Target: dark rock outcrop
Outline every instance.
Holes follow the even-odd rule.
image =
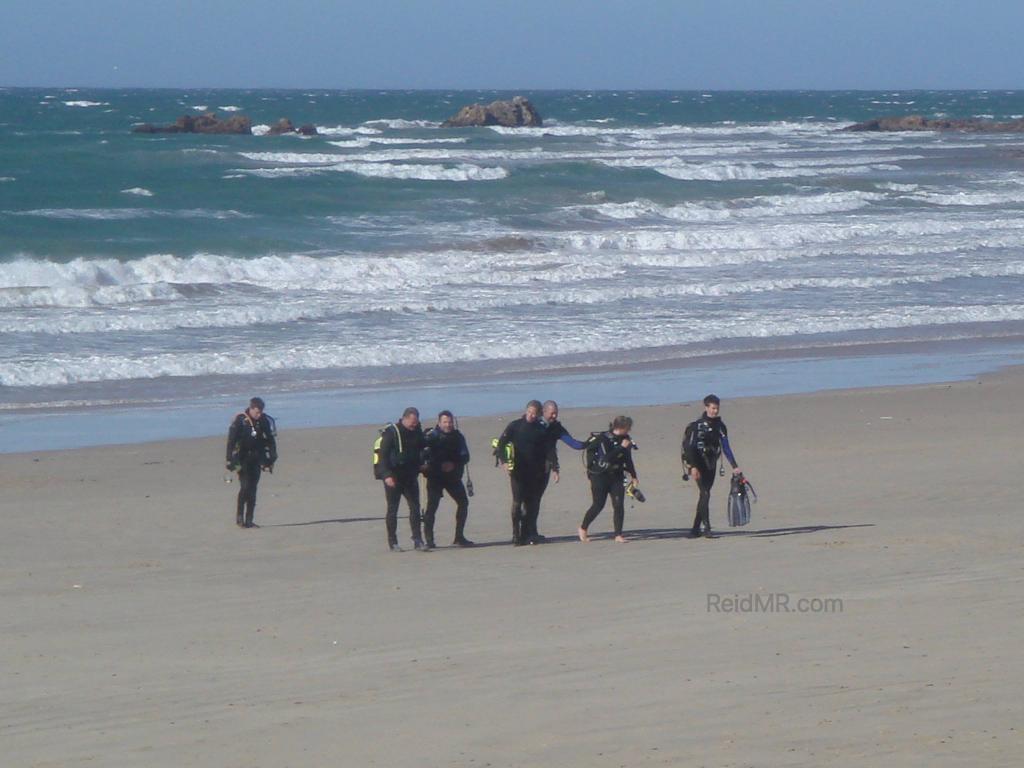
[[[251,135],[251,120],[247,117],[240,115],[233,116],[225,120],[220,120],[213,111],[199,116],[183,115],[174,124],[166,126],[157,126],[149,124],[138,125],[133,128],[134,133],[189,133],[212,134],[240,134]]]
[[[498,126],[513,127],[542,127],[542,118],[532,104],[525,97],[517,96],[510,101],[496,101],[487,105],[473,104],[462,108],[456,115],[442,123],[442,127]]]
[[[859,132],[931,131],[951,131],[981,133],[1024,133],[1024,120],[1015,120],[1007,122],[998,122],[974,118],[962,119],[929,119],[919,115],[880,118],[859,123],[843,128],[844,131]]]
[[[286,118],[281,118],[277,123],[270,127],[268,134],[273,136],[286,134],[295,133],[296,129],[290,119]]]
[[[304,136],[317,136],[318,132],[314,124],[305,124],[298,128],[296,128],[289,118],[281,118],[277,123],[270,128],[267,135],[276,136],[297,133]]]

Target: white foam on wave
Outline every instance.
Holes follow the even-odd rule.
[[[466,138],[410,138],[362,137],[357,139],[333,141],[326,142],[334,146],[345,148],[364,148],[373,145],[412,145],[463,144],[467,142]]]
[[[367,344],[342,338],[332,342],[275,345],[263,343],[259,355],[239,355],[233,345],[205,351],[125,354],[59,353],[0,364],[0,385],[30,387],[102,381],[264,373],[283,370],[317,370],[435,363],[439,360],[458,362],[536,357],[538,348],[552,359],[571,354],[637,349],[632,317],[617,317],[591,332],[551,334],[546,327],[522,327],[518,332],[519,344],[508,345],[505,328],[482,326],[472,338],[461,337],[457,344],[448,339],[417,338],[413,343]],[[643,338],[643,347],[652,348],[728,338],[765,338],[966,323],[1024,321],[1024,304],[946,307],[916,305],[839,313],[828,311],[795,315],[787,310],[777,310],[752,317],[742,314],[719,319],[716,323],[695,325],[691,322],[648,323]]]
[[[919,189],[919,185],[915,184],[904,184],[889,182],[875,184],[876,188],[884,190],[899,192],[913,192]]]
[[[187,286],[227,286],[233,284],[264,287],[275,290],[310,290],[349,291],[356,287],[354,295],[361,296],[370,291],[380,291],[390,296],[392,289],[441,284],[454,273],[465,276],[476,275],[483,281],[500,280],[492,275],[495,265],[477,252],[456,251],[395,257],[349,255],[318,257],[299,254],[242,258],[213,254],[197,254],[186,258],[167,254],[156,254],[125,262],[114,259],[75,259],[66,263],[35,259],[21,259],[8,263],[0,273],[0,289],[83,289],[90,291],[105,287],[152,285]],[[567,274],[556,274],[551,279],[565,279]],[[30,306],[19,300],[15,306]],[[87,305],[76,301],[75,306]]]
[[[75,100],[73,101],[63,101],[63,104],[70,107],[78,107],[82,108],[104,106],[109,106],[109,102],[97,102],[85,100]]]
[[[817,136],[833,134],[837,131],[837,124],[824,122],[779,122],[760,124],[667,125],[649,126],[624,125],[609,127],[580,124],[552,124],[539,127],[517,127],[489,126],[490,130],[506,136],[557,136],[570,137],[587,136],[598,137],[626,135],[642,138],[653,138],[671,136],[710,136],[726,137],[742,135]],[[840,140],[855,141],[860,139],[840,136]]]
[[[436,128],[440,126],[440,123],[426,120],[412,120],[392,118],[381,118],[365,121],[362,125],[371,126],[383,126],[389,129],[396,130],[401,130],[423,128]]]
[[[233,219],[252,218],[249,214],[233,210],[193,209],[176,209],[113,208],[97,209],[82,209],[60,208],[58,209],[36,209],[21,211],[2,211],[7,215],[36,217],[63,220],[104,220],[117,221],[147,218],[174,218],[193,219],[197,218],[216,219]]]
[[[894,163],[921,159],[921,155],[899,154],[865,154],[845,151],[828,156],[810,156],[779,146],[774,156],[745,142],[738,144],[707,146],[655,145],[651,147],[611,147],[606,145],[589,149],[560,150],[536,146],[518,148],[488,149],[445,146],[451,139],[423,140],[428,146],[393,147],[405,140],[357,137],[328,143],[342,149],[364,149],[369,151],[349,153],[300,152],[243,152],[239,155],[250,160],[290,165],[317,164],[327,165],[336,162],[401,162],[420,161],[437,163],[456,162],[476,164],[492,162],[510,163],[596,162],[607,166],[650,169],[679,178],[706,178],[710,180],[737,178],[767,178],[859,173],[869,170],[899,170]],[[757,159],[725,160],[722,155],[749,154]]]
[[[40,289],[23,291],[16,297],[4,296],[11,291],[0,290],[0,307],[36,310],[47,307],[60,307],[65,309],[59,317],[45,316],[38,312],[7,313],[0,317],[0,332],[37,333],[54,335],[138,332],[157,332],[181,329],[209,329],[250,328],[256,326],[316,321],[339,313],[337,306],[328,300],[279,302],[267,305],[246,301],[243,296],[234,296],[232,301],[222,300],[216,305],[190,303],[172,286],[161,284],[116,288],[102,288],[92,292],[68,290],[61,291]],[[111,308],[121,304],[137,304],[146,302],[161,302],[147,307],[145,312],[110,312]],[[179,302],[173,307],[166,305],[171,301]]]
[[[847,192],[831,192],[818,195],[782,195],[737,199],[729,202],[687,203],[669,206],[642,199],[625,203],[605,203],[588,206],[577,206],[576,210],[591,210],[604,217],[615,220],[662,219],[677,221],[726,221],[737,218],[758,218],[772,216],[817,215],[845,212],[861,209],[877,201],[885,200],[887,196],[881,193],[851,191]]]
[[[194,105],[191,107],[193,110],[205,112],[208,108],[208,105],[203,104],[205,105]]]
[[[234,105],[229,105],[225,106],[218,106],[218,109],[225,112],[237,112],[242,110],[242,107]]]
[[[507,310],[522,306],[575,306],[600,305],[614,302],[706,296],[713,297],[806,290],[816,291],[877,289],[896,286],[936,284],[958,278],[1002,277],[1024,277],[1024,261],[994,266],[957,268],[937,267],[928,272],[890,276],[769,278],[750,280],[670,282],[640,286],[633,281],[609,280],[597,286],[592,278],[601,274],[563,270],[560,279],[524,281],[508,273],[481,281],[463,280],[459,293],[417,291],[412,280],[406,277],[402,295],[396,298],[380,286],[361,294],[305,295],[299,300],[283,300],[272,307],[253,307],[241,294],[219,298],[217,307],[199,306],[167,313],[67,316],[55,325],[52,319],[29,321],[18,319],[8,330],[71,333],[119,330],[163,330],[175,328],[237,327],[321,319],[347,313],[386,312],[419,313]],[[492,279],[505,290],[468,290],[468,285],[487,286]],[[607,271],[607,278],[626,274],[623,265]],[[525,291],[507,288],[529,284],[533,290]]]
[[[976,243],[998,248],[1024,246],[1024,222],[1005,220],[1002,229],[989,222],[975,222],[973,227],[935,220],[929,228],[895,220],[861,234],[855,224],[804,229],[783,225],[696,229],[691,231],[625,230],[613,233],[576,233],[563,238],[567,248],[518,252],[513,256],[502,250],[433,251],[393,257],[351,254],[335,256],[290,255],[241,258],[205,253],[186,258],[161,253],[125,262],[114,259],[78,259],[65,263],[26,258],[10,262],[0,274],[0,307],[105,306],[160,300],[188,301],[191,295],[226,306],[232,294],[249,303],[251,285],[273,291],[281,303],[289,296],[300,297],[307,313],[316,313],[315,304],[325,299],[328,311],[398,309],[421,311],[440,307],[460,309],[506,306],[517,303],[567,303],[604,298],[724,293],[804,287],[878,286],[904,282],[943,280],[951,277],[1014,276],[1024,273],[1024,262],[981,264],[960,260],[952,267],[941,262],[927,266],[921,275],[806,277],[784,276],[722,284],[689,275],[686,280],[645,284],[637,268],[672,269],[772,262],[834,254],[838,243],[845,261],[858,258],[876,261],[879,241],[886,243],[887,253],[896,255],[909,232],[922,253],[936,253],[931,234],[955,248]],[[573,287],[608,279],[598,290]],[[435,289],[452,298],[450,304],[439,301]]]
[[[383,134],[382,130],[365,125],[356,127],[342,126],[321,126],[317,125],[317,130],[320,135],[331,137],[332,136],[375,135]]]
[[[807,257],[810,250],[825,247],[827,252],[842,244],[844,250],[859,242],[879,253],[890,252],[898,243],[917,242],[934,253],[937,243],[924,241],[929,237],[948,242],[950,248],[1017,247],[1024,245],[1024,221],[1014,218],[974,220],[949,218],[909,219],[896,216],[846,220],[823,220],[810,225],[791,223],[783,217],[777,222],[753,221],[749,223],[681,229],[649,228],[602,232],[573,232],[552,236],[574,250],[629,253],[640,259],[644,253],[664,254],[665,263],[675,266],[700,266],[713,264],[716,258],[725,263],[755,263]]]
[[[259,124],[251,127],[251,131],[254,136],[264,136],[268,134],[271,129],[271,126],[264,124]]]
[[[365,177],[438,181],[481,181],[502,179],[508,177],[508,170],[502,167],[484,167],[470,163],[447,165],[424,163],[395,163],[386,161],[393,157],[416,159],[420,157],[434,157],[434,153],[427,151],[418,156],[413,149],[397,154],[392,150],[368,155],[355,155],[315,153],[265,152],[247,152],[239,153],[242,157],[259,162],[279,163],[290,167],[235,169],[237,172],[267,178],[309,175],[321,172],[341,172],[354,173]]]
[[[411,148],[407,149],[385,149],[363,153],[241,152],[240,156],[250,160],[291,165],[328,165],[340,162],[358,162],[362,163],[423,161],[430,162],[465,162],[474,163],[490,161],[534,160],[541,158],[559,160],[574,156],[574,153],[545,154],[541,149],[512,152],[500,150],[472,150],[433,148]],[[584,158],[592,158],[592,153],[583,153]]]
[[[129,188],[121,190],[121,193],[131,195],[146,197],[153,197],[154,193],[150,190],[140,187]]]
[[[909,196],[914,199],[931,205],[948,206],[978,207],[1016,205],[1024,204],[1024,189],[999,192],[962,191],[952,192],[918,191]]]
[[[431,181],[490,181],[504,179],[510,174],[504,167],[483,167],[471,164],[459,164],[452,166],[432,164],[400,164],[384,162],[338,162],[330,165],[244,169],[234,169],[237,173],[266,178],[312,175],[324,172],[354,173],[363,177]]]
[[[163,284],[102,285],[94,283],[90,285],[74,285],[6,287],[0,285],[0,308],[70,308],[103,307],[159,301],[182,300],[182,294],[171,285]],[[79,321],[68,317],[45,316],[30,320],[22,318],[4,318],[10,325],[5,329],[9,332],[38,332],[55,333],[76,331],[81,332],[77,328]],[[117,329],[120,320],[116,315],[105,319],[111,326],[104,327],[102,323],[96,324],[95,330]]]
[[[16,177],[8,176],[0,176],[0,183],[12,182],[16,181]]]
[[[836,175],[853,175],[874,171],[902,171],[901,166],[889,163],[832,165],[765,162],[696,162],[679,159],[653,160],[638,158],[617,160],[611,159],[597,159],[600,163],[611,167],[652,170],[664,176],[680,180],[708,181],[761,180],[777,178],[794,178]]]

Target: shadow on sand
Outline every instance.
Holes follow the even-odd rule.
[[[758,537],[767,538],[781,536],[818,533],[824,531],[869,527],[876,524],[863,524],[833,525],[813,525],[751,530],[735,529],[715,530],[715,538],[746,537]],[[663,540],[674,539],[690,539],[690,528],[670,528],[668,529],[641,529],[625,530],[625,536],[631,541]],[[565,536],[547,536],[538,546],[544,546],[552,544],[578,543],[578,538],[575,534]],[[476,543],[472,549],[512,546],[510,538]],[[590,533],[591,541],[610,541],[615,537],[613,532]],[[522,549],[531,549],[534,545],[525,545]],[[439,549],[455,548],[442,545]]]
[[[270,524],[262,526],[267,528],[278,527],[289,527],[304,526],[339,523],[353,523],[362,522],[383,521],[385,517],[355,517],[353,518],[345,518],[327,519],[293,523]]]
[[[812,525],[764,529],[741,529],[737,528],[717,529],[713,532],[716,538],[744,537],[771,537],[815,533],[823,531],[868,527],[874,527],[874,524],[849,524],[847,525]],[[626,531],[626,536],[633,540],[650,540],[682,538],[687,539],[691,538],[689,527],[682,529],[639,529]],[[591,538],[600,538],[603,534],[591,534]],[[613,535],[609,533],[603,536],[609,538]]]
[[[872,527],[876,524],[864,524],[832,525],[811,525],[763,529],[719,529],[714,532],[716,538],[746,537],[765,538],[803,534],[810,534],[819,532],[855,528]],[[626,530],[625,534],[630,541],[681,539],[690,539],[690,528],[653,528]],[[267,528],[384,521],[385,517],[354,517],[317,520],[303,522],[272,524],[261,526]],[[547,536],[538,546],[579,542],[576,534],[562,536]],[[502,546],[512,546],[510,538],[490,541],[476,542],[472,549],[478,549]],[[611,540],[614,536],[613,532],[590,533],[592,541]],[[438,549],[459,549],[459,547],[442,545]],[[524,545],[528,549],[535,545]]]

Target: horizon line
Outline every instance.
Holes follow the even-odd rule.
[[[643,93],[821,93],[847,92],[862,93],[890,91],[923,93],[928,92],[994,92],[1017,93],[1024,92],[1024,88],[988,87],[898,87],[894,86],[878,87],[768,87],[746,88],[739,87],[717,88],[617,87],[586,88],[582,87],[415,87],[384,87],[362,86],[340,87],[309,86],[167,85],[91,85],[82,84],[44,85],[14,85],[0,84],[0,90],[31,90],[48,89],[71,90],[229,90],[274,91],[387,92],[475,92],[510,93],[519,91],[542,92],[585,92],[608,93],[620,92]]]

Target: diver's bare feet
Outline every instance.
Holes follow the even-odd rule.
[[[588,534],[586,529],[579,527],[578,530],[578,536],[580,541],[586,543],[590,541]]]
[[[615,536],[614,541],[620,543],[624,543],[628,542],[628,540],[624,535],[620,534]]]

